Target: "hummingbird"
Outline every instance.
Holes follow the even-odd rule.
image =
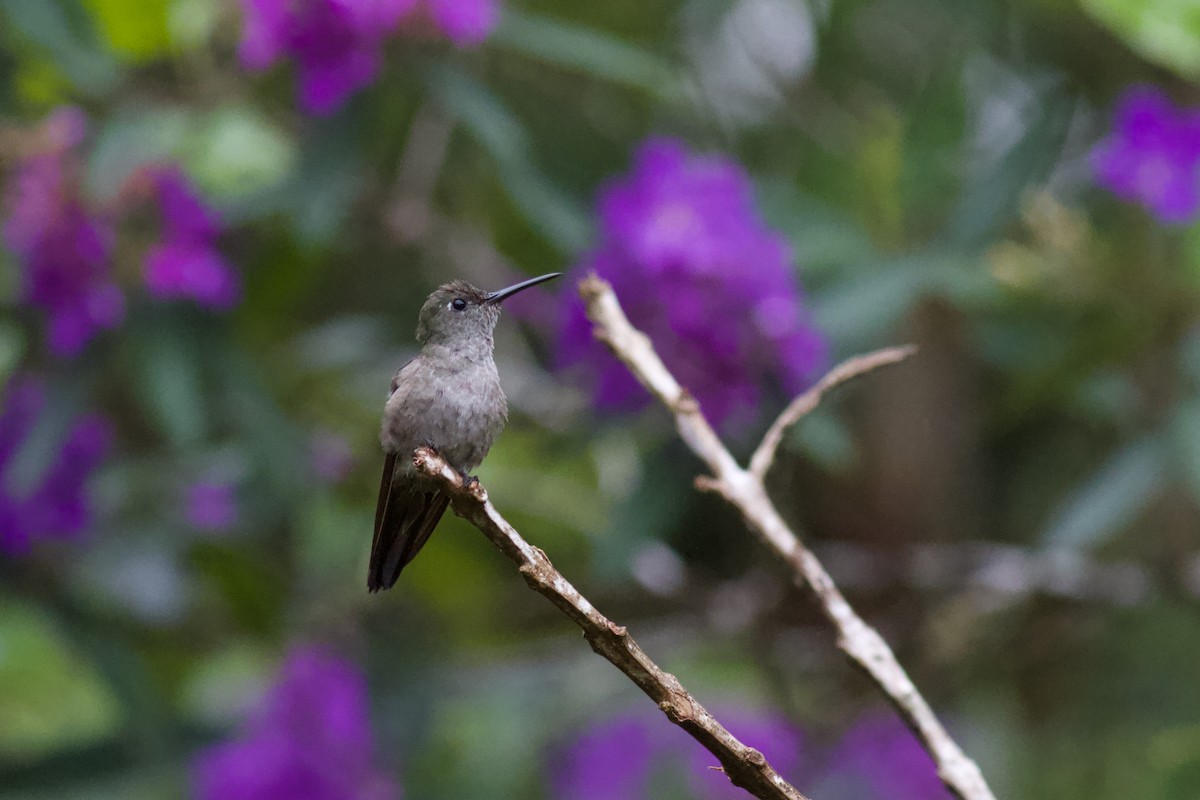
[[[559,277],[562,273],[550,273],[489,293],[459,279],[443,285],[429,295],[420,312],[415,336],[422,350],[395,373],[384,410],[380,438],[385,454],[367,580],[369,592],[393,587],[401,571],[421,550],[448,506],[449,499],[434,481],[419,474],[412,462],[412,453],[421,446],[432,448],[468,481],[474,480],[468,473],[482,462],[507,420],[507,399],[501,387],[493,355],[493,330],[499,318],[501,301],[538,284]]]

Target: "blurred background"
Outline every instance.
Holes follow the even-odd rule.
[[[0,800],[44,798],[715,798],[744,796],[707,767],[715,763],[587,644],[478,532],[450,514],[392,592],[367,595],[365,572],[381,463],[378,422],[391,374],[415,352],[416,313],[429,291],[455,277],[492,290],[555,269],[569,276],[512,301],[496,332],[496,356],[512,419],[478,473],[498,508],[597,605],[813,800],[945,798],[930,765],[871,685],[844,661],[815,607],[718,499],[693,490],[700,466],[623,372],[590,344],[573,285],[589,267],[604,275],[741,459],[789,399],[842,357],[912,341],[920,355],[842,388],[788,435],[769,480],[770,493],[868,621],[876,625],[1001,798],[1190,800],[1200,795],[1200,225],[1200,19],[1191,0],[690,0],[686,2],[511,0],[0,0],[0,392]]]

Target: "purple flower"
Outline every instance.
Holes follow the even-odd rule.
[[[313,471],[319,479],[330,484],[338,483],[345,479],[353,468],[355,463],[354,455],[350,445],[344,437],[332,431],[322,430],[314,433],[309,440],[309,451],[310,463]]]
[[[239,514],[235,485],[225,482],[202,480],[188,486],[184,497],[184,512],[187,523],[196,530],[205,531],[224,531],[233,527],[237,522]]]
[[[562,752],[551,771],[551,797],[574,800],[637,800],[651,797],[651,778],[656,771],[682,768],[695,796],[701,800],[733,799],[745,796],[722,772],[709,768],[720,765],[712,754],[692,739],[674,731],[662,720],[648,713],[623,715],[599,724],[585,733]],[[779,715],[722,710],[716,714],[743,743],[761,750],[777,771],[786,776],[794,773],[799,760],[800,732]]]
[[[785,776],[798,774],[802,741],[800,731],[780,714],[749,713],[745,711],[719,710],[716,716],[740,741],[759,750],[778,773]],[[701,800],[739,800],[746,796],[745,792],[732,784],[723,772],[709,768],[720,765],[715,757],[700,745],[689,747],[689,761],[688,776],[695,796]]]
[[[373,739],[369,720],[367,690],[363,675],[354,665],[319,648],[305,646],[294,649],[283,664],[275,683],[236,739],[201,752],[194,763],[194,795],[199,800],[394,800],[400,796],[399,787],[372,764]]]
[[[605,186],[599,198],[600,242],[574,270],[576,280],[591,269],[611,283],[632,323],[648,334],[666,365],[698,399],[707,417],[716,424],[753,419],[764,384],[773,379],[790,393],[806,388],[826,361],[826,345],[820,333],[812,326],[784,238],[767,228],[755,209],[751,180],[735,162],[721,155],[693,156],[675,139],[651,139],[638,150],[631,172]],[[641,403],[646,395],[626,369],[594,342],[580,301],[573,299],[567,305],[559,334],[559,362],[565,367],[586,361],[596,404],[603,408],[628,408]]]
[[[834,749],[826,766],[826,778],[838,792],[834,795],[850,798],[887,798],[891,800],[950,800],[951,795],[941,782],[931,758],[923,749],[909,730],[892,714],[868,714],[857,720]]]
[[[23,160],[17,167],[6,197],[9,212],[3,232],[6,243],[18,257],[22,267],[22,301],[45,311],[48,324],[48,346],[54,354],[66,357],[77,355],[97,332],[118,326],[125,316],[124,296],[111,278],[111,254],[113,234],[105,223],[88,212],[80,196],[73,176],[77,168],[74,150],[84,135],[86,124],[81,111],[66,107],[51,114],[42,127],[43,149]]]
[[[564,752],[551,772],[552,797],[575,800],[628,800],[644,796],[653,763],[662,748],[657,733],[658,729],[650,727],[641,716],[626,715],[601,723],[585,733]]]
[[[375,80],[381,68],[383,42],[395,31],[402,20],[425,16],[437,30],[459,46],[475,45],[484,40],[499,20],[498,0],[241,0],[246,20],[239,54],[244,67],[262,71],[287,55],[298,61],[301,102],[306,111],[323,116],[336,111],[350,96]]]
[[[500,8],[497,0],[425,0],[426,12],[436,26],[447,38],[460,47],[473,46],[482,43],[495,27],[499,20]]]
[[[1200,109],[1177,109],[1168,97],[1156,87],[1136,86],[1127,90],[1118,102],[1111,134],[1098,144],[1090,155],[1091,166],[1098,182],[1122,199],[1140,203],[1162,222],[1170,224],[1186,223],[1194,219],[1200,209]]]
[[[160,299],[190,298],[206,308],[217,310],[230,308],[241,299],[241,287],[237,274],[216,248],[216,240],[222,230],[217,212],[202,201],[188,179],[177,166],[153,167],[146,172],[163,219],[162,240],[148,250],[145,263],[145,282],[151,294]]]
[[[240,54],[243,65],[254,70],[266,69],[285,55],[294,57],[298,62],[301,102],[305,109],[317,115],[328,115],[341,106],[350,95],[372,82],[380,71],[383,40],[394,30],[400,19],[416,7],[416,0],[241,0],[246,19]]]
[[[37,539],[74,538],[90,526],[93,514],[86,483],[108,452],[112,436],[108,424],[97,415],[87,415],[76,420],[69,426],[65,438],[57,444],[58,452],[39,474],[32,475],[27,472],[35,462],[45,463],[45,459],[25,458],[28,435],[38,422],[46,403],[44,386],[39,381],[25,376],[11,379],[5,390],[0,408],[0,550],[10,556],[23,556]]]
[[[893,715],[872,714],[861,717],[823,757],[814,757],[815,748],[807,747],[800,731],[779,714],[720,708],[715,714],[743,743],[760,750],[777,772],[801,789],[809,785],[831,800],[951,800],[930,759],[903,724]],[[675,782],[685,780],[697,800],[733,800],[747,795],[718,770],[716,758],[692,739],[672,734],[665,722],[648,713],[643,715],[622,715],[596,725],[565,749],[550,770],[551,797],[563,800],[643,800],[650,797],[652,776],[659,771]]]

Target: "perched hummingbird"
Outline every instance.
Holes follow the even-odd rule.
[[[422,445],[434,449],[465,477],[482,462],[507,419],[507,404],[493,358],[493,331],[500,315],[500,302],[512,295],[562,274],[553,272],[494,292],[485,292],[460,279],[441,286],[428,297],[420,312],[416,335],[422,350],[395,374],[384,410],[380,439],[386,455],[378,500],[367,582],[370,593],[393,586],[400,573],[426,543],[450,501],[434,482],[416,473],[411,454]]]

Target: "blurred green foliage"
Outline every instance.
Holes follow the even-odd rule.
[[[754,2],[514,2],[485,46],[466,53],[415,37],[391,42],[384,75],[328,120],[297,112],[289,67],[251,76],[237,64],[238,6],[218,0],[0,0],[0,111],[5,133],[30,125],[60,103],[81,104],[94,121],[85,186],[94,197],[111,196],[140,164],[178,158],[230,222],[222,247],[244,275],[246,301],[229,317],[135,301],[126,325],[72,364],[43,356],[17,304],[12,257],[0,255],[6,318],[0,325],[0,376],[26,368],[51,376],[62,402],[99,407],[117,421],[120,447],[94,487],[106,513],[86,542],[44,545],[30,559],[0,563],[0,798],[184,797],[190,754],[229,733],[290,641],[329,640],[368,666],[381,758],[415,798],[542,797],[546,765],[571,734],[620,707],[651,709],[469,526],[450,518],[390,595],[367,596],[363,581],[378,472],[377,424],[389,376],[412,352],[416,311],[430,289],[451,276],[498,288],[515,274],[567,267],[592,242],[594,193],[647,134],[666,133],[737,156],[756,177],[763,214],[788,238],[817,319],[839,356],[906,340],[922,346],[919,358],[846,388],[794,432],[770,483],[773,496],[821,552],[886,555],[889,569],[861,572],[854,557],[830,561],[857,606],[880,627],[1004,798],[1190,800],[1200,794],[1200,636],[1196,636],[1200,590],[1200,227],[1166,228],[1094,187],[1085,162],[1116,92],[1151,81],[1194,103],[1200,95],[1200,16],[1191,0],[1086,0],[1082,3],[916,0],[794,1],[808,30],[733,25],[736,10]],[[478,474],[502,512],[591,598],[702,699],[779,706],[816,739],[831,740],[879,696],[841,661],[820,618],[721,503],[691,488],[698,466],[679,446],[662,411],[602,419],[552,370],[554,309],[502,321],[496,348],[514,419]],[[925,580],[915,555],[922,544],[962,545],[981,540],[1126,568],[1132,589],[1103,596],[1068,581],[1049,587],[996,563],[972,563],[947,580]],[[237,483],[241,521],[226,535],[192,531],[179,512],[186,483],[214,473]],[[334,484],[314,479],[307,454],[314,430],[334,431],[350,443],[356,466]],[[129,286],[137,282],[137,257],[126,253],[117,268]],[[784,45],[811,39],[799,66]],[[744,456],[761,428],[730,441]],[[741,45],[758,71],[728,55]],[[763,408],[763,427],[786,397]]]

